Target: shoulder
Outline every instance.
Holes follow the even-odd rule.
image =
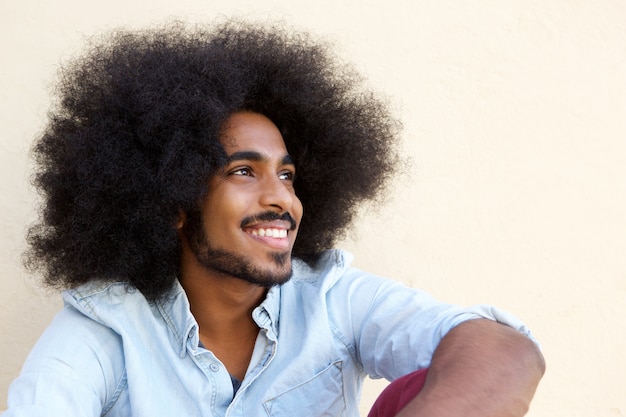
[[[425,292],[408,287],[399,282],[367,272],[351,266],[353,257],[350,253],[339,250],[332,250],[324,253],[318,262],[312,266],[300,261],[294,262],[294,278],[285,286],[283,294],[295,297],[303,304],[313,303],[320,308],[324,308],[330,321],[338,328],[351,333],[360,327],[366,321],[378,316],[390,315],[405,307],[424,306],[431,304],[435,301]]]
[[[293,277],[290,283],[303,286],[314,287],[325,293],[343,286],[352,286],[349,284],[356,284],[360,285],[369,284],[379,285],[390,281],[373,275],[352,267],[353,255],[349,252],[337,249],[334,249],[325,251],[317,262],[313,265],[308,264],[298,259],[294,259]]]
[[[63,292],[63,299],[65,304],[73,307],[89,316],[93,313],[105,307],[114,308],[126,305],[130,303],[148,303],[141,293],[130,284],[126,282],[106,282],[94,281],[73,289],[68,290]]]
[[[349,299],[357,299],[360,305],[367,305],[376,302],[390,301],[390,297],[396,300],[401,296],[412,302],[417,298],[419,302],[427,302],[432,300],[429,295],[421,291],[407,286],[397,281],[376,275],[352,266],[353,256],[350,252],[337,249],[325,251],[316,265],[309,265],[299,260],[294,260],[294,276],[291,283],[304,288],[308,287],[324,295],[329,301],[334,300],[347,307]]]
[[[65,306],[73,309],[90,320],[103,325],[119,333],[138,325],[146,325],[149,318],[153,317],[156,304],[148,302],[141,292],[127,282],[92,282],[71,290],[62,292]],[[165,306],[171,304],[165,297],[162,302]]]
[[[98,371],[114,370],[111,368],[123,368],[123,353],[121,337],[109,327],[86,316],[71,305],[66,305],[54,318],[34,347],[25,365],[25,369],[45,369],[59,373],[68,373],[78,377],[79,374],[92,375]]]
[[[37,404],[52,410],[68,410],[73,406],[68,401],[81,409],[84,407],[98,409],[114,399],[121,387],[125,386],[126,376],[122,342],[120,336],[108,327],[89,318],[67,304],[55,317],[36,343],[25,362],[20,375],[11,387],[10,395],[15,406],[25,406],[34,393],[33,390],[36,386]]]
[[[52,375],[60,379],[68,378],[92,387],[97,392],[106,393],[112,385],[116,385],[125,373],[124,349],[122,338],[111,317],[111,310],[127,309],[129,305],[135,304],[134,300],[139,292],[131,290],[125,283],[102,283],[94,282],[63,292],[64,307],[54,318],[38,340],[24,365],[23,373],[42,374]],[[114,316],[124,316],[118,312]]]

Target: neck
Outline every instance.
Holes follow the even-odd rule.
[[[251,313],[262,301],[267,293],[266,289],[231,276],[227,276],[208,269],[196,262],[182,262],[179,280],[188,297],[192,313],[199,325],[201,334],[207,337],[214,335],[221,337],[230,333],[239,333],[244,324],[253,325]]]
[[[216,355],[226,367],[230,374],[241,380],[244,378],[259,329],[252,317],[252,312],[265,298],[267,290],[261,287],[236,278],[228,276],[209,270],[194,260],[182,259],[179,280],[187,295],[192,313],[198,323],[200,339],[205,347]],[[183,258],[190,255],[182,254]]]

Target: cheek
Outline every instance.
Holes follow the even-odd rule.
[[[241,215],[250,206],[250,196],[246,193],[234,187],[230,187],[222,183],[221,186],[215,188],[205,201],[204,209],[206,214],[223,219],[231,219]]]
[[[236,215],[241,212],[237,204],[232,200],[219,195],[213,195],[211,199],[207,199],[202,208],[203,221],[205,230],[208,236],[214,236],[224,234],[228,227],[232,228],[233,224],[237,224],[239,219]]]

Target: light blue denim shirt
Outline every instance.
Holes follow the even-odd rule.
[[[429,365],[433,352],[441,339],[452,327],[466,320],[482,317],[502,322],[531,337],[527,328],[516,318],[489,306],[462,308],[438,302],[425,293],[350,267],[351,256],[341,251],[328,251],[314,271],[298,259],[294,263],[294,276],[288,283],[271,289],[263,303],[254,310],[253,317],[260,329],[252,361],[239,390],[235,394],[228,372],[218,358],[199,345],[198,325],[191,313],[185,291],[179,285],[169,298],[149,305],[141,294],[123,283],[91,284],[64,293],[65,307],[55,318],[31,352],[19,376],[10,387],[7,417],[28,416],[36,417],[107,416],[113,417],[232,416],[262,417],[357,416],[362,381],[366,377],[393,379]]]

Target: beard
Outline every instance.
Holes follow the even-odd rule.
[[[211,243],[204,230],[202,218],[199,212],[189,214],[184,230],[191,249],[199,263],[204,267],[224,275],[236,278],[268,289],[274,286],[286,283],[292,277],[291,256],[290,251],[284,252],[275,252],[268,254],[268,261],[275,267],[266,269],[255,266],[245,255],[214,247]]]

